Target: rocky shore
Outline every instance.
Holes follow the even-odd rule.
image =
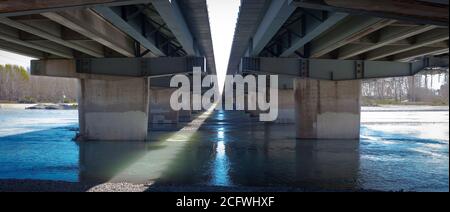
[[[143,192],[147,190],[148,186],[140,184],[120,183],[91,184],[80,183],[72,182],[54,181],[34,180],[0,180],[0,192]]]
[[[42,104],[38,104],[28,107],[24,108],[27,110],[69,110],[76,109],[77,107],[76,105],[72,104],[44,104],[40,103]]]
[[[77,104],[65,104],[61,103],[57,104],[49,103],[41,103],[37,104],[0,104],[0,109],[6,109],[25,110],[72,110],[77,109]]]

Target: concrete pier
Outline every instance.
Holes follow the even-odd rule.
[[[297,137],[301,139],[359,139],[360,135],[360,99],[361,81],[357,80],[349,81],[332,81],[305,79],[296,79],[294,83],[296,110],[296,120]]]
[[[179,117],[180,111],[175,111],[171,108],[170,101],[171,95],[177,90],[174,88],[151,87],[149,90],[150,92],[150,110],[149,125],[158,124],[179,124]]]
[[[79,94],[79,110],[80,140],[88,140],[111,141],[117,140],[134,141],[143,141],[147,139],[148,130],[149,98],[148,87],[149,89],[149,82],[147,78],[124,78],[113,80],[80,79]]]
[[[251,117],[259,117],[259,116],[261,113],[261,111],[258,106],[258,96],[257,92],[251,91],[249,91],[245,98],[245,109],[247,110]],[[256,109],[251,109],[250,105],[252,105],[252,107],[256,106]]]
[[[190,110],[180,110],[179,113],[179,122],[188,122],[192,121],[192,111]]]
[[[295,103],[294,90],[292,89],[281,89],[277,92],[279,93],[278,102],[279,100],[278,109],[278,117],[275,123],[284,124],[294,124],[295,122]]]

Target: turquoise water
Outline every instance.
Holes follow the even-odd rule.
[[[77,181],[79,168],[78,157],[79,146],[72,141],[78,128],[78,120],[77,111],[65,111],[15,110],[0,110],[0,179],[41,179],[56,180]]]
[[[95,182],[118,181],[141,182],[152,182],[165,185],[190,185],[297,187],[336,189],[360,189],[423,191],[448,191],[449,145],[448,110],[433,110],[419,108],[365,108],[362,117],[361,141],[332,140],[322,141],[301,141],[295,139],[295,127],[291,125],[276,125],[259,123],[242,113],[218,111],[200,116],[194,122],[166,128],[159,126],[157,130],[150,132],[149,142],[99,142],[79,143],[72,141],[77,131],[77,111],[46,111],[0,110],[0,179],[29,179]]]

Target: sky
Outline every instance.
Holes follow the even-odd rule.
[[[227,71],[228,63],[232,45],[235,29],[237,19],[240,5],[240,0],[207,0],[210,19],[211,30],[213,42],[216,65],[218,80],[220,85],[224,85],[225,77]],[[220,89],[223,89],[223,86],[220,86]]]

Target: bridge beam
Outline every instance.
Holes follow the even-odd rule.
[[[19,32],[5,27],[2,27],[0,23],[0,39],[4,40],[17,45],[30,48],[36,50],[43,52],[60,57],[65,58],[73,58],[73,53],[71,49],[61,46],[56,46],[51,43],[46,42],[42,43],[44,41],[25,41],[20,39]]]
[[[87,47],[74,42],[71,42],[63,39],[62,35],[58,36],[51,32],[45,30],[45,28],[35,24],[30,25],[8,18],[0,17],[0,23],[8,26],[28,33],[45,39],[61,45],[78,51],[84,53],[93,57],[104,57],[103,50],[96,50],[92,48],[87,48]]]
[[[331,13],[327,19],[323,21],[320,21],[314,18],[309,18],[303,23],[307,25],[305,26],[304,27],[306,31],[304,36],[296,41],[293,42],[292,45],[281,54],[281,57],[288,57],[295,53],[295,51],[296,51],[304,46],[332,27],[333,26],[341,21],[349,15],[342,13]]]
[[[449,36],[448,29],[437,29],[428,33],[420,35],[416,37],[414,43],[408,46],[391,46],[377,49],[368,53],[366,56],[366,60],[375,60],[382,59],[386,57],[398,54],[419,48],[439,43],[448,40]],[[448,43],[444,43],[443,47],[448,47]]]
[[[153,39],[147,36],[142,33],[142,28],[146,26],[141,19],[134,18],[134,19],[126,21],[119,15],[120,11],[116,8],[111,8],[103,6],[99,6],[94,8],[95,11],[115,26],[127,34],[138,42],[144,47],[151,51],[153,55],[158,57],[162,56],[166,56],[156,45]]]
[[[5,41],[0,41],[0,50],[1,50],[18,54],[23,55],[34,58],[44,58],[48,56],[48,54],[41,51],[36,50],[21,46]]]
[[[177,2],[177,0],[152,0],[152,4],[170,29],[181,45],[182,45],[188,56],[200,56],[199,52],[198,45],[191,32],[189,28]]]
[[[254,36],[250,47],[248,50],[250,56],[257,56],[264,48],[270,41],[288,19],[292,15],[296,9],[296,7],[289,4],[289,0],[279,0],[277,1],[272,1],[272,2],[267,11],[259,26],[259,27]]]
[[[170,76],[178,74],[187,74],[192,73],[194,67],[201,67],[203,72],[206,70],[203,58],[193,58],[189,57],[169,58],[164,57],[160,58],[100,58],[78,59],[74,60],[66,59],[58,59],[36,60],[31,61],[31,74],[34,75],[59,77],[74,78],[85,78],[96,75],[109,76],[140,77],[148,77],[153,78]]]
[[[348,59],[361,54],[374,50],[392,43],[394,43],[411,37],[431,30],[437,27],[428,25],[426,26],[419,26],[405,29],[399,28],[387,28],[380,30],[381,35],[377,43],[371,45],[365,46],[367,45],[359,46],[347,46],[343,48],[339,49],[339,54],[338,59]]]
[[[428,55],[439,55],[449,53],[449,48],[447,43],[447,47],[423,47],[419,48],[409,51],[398,54],[392,57],[393,60],[402,62],[403,61],[407,61],[420,57]],[[447,64],[447,69],[448,67],[448,58],[446,58]]]
[[[2,0],[0,3],[0,17],[17,16],[45,13],[48,12],[53,12],[70,9],[80,9],[92,7],[97,5],[110,6],[118,6],[138,4],[146,4],[151,2],[151,0],[56,0],[34,1],[28,1],[6,0]]]
[[[318,58],[323,56],[339,48],[357,40],[365,36],[381,29],[395,22],[396,21],[377,18],[372,18],[352,17],[340,24],[340,27],[335,28],[319,38],[311,42],[311,52],[310,54],[311,58]]]
[[[413,75],[423,70],[430,68],[441,67],[448,68],[448,58],[433,57],[429,57],[413,62],[376,61],[348,60],[314,59],[277,58],[244,58],[242,61],[242,73],[261,74],[261,73],[270,74],[276,74],[314,79],[339,81],[346,80],[351,80],[392,77],[409,76]],[[436,55],[438,50],[448,52],[448,48],[444,48],[438,49],[434,48]],[[410,58],[408,54],[397,59],[401,59]],[[429,54],[429,52],[421,52],[419,53]]]
[[[74,10],[57,12],[47,13],[41,14],[48,18],[89,38],[96,41],[109,48],[127,57],[135,57],[135,45],[134,40],[115,27],[107,21],[102,17],[93,11],[89,9],[85,9],[81,10]]]
[[[357,0],[359,1],[346,0],[292,0],[292,3],[297,6],[305,8],[347,13],[357,15],[362,15],[373,16],[381,18],[394,19],[423,24],[426,24],[442,26],[448,26],[449,22],[448,9],[449,11],[448,0],[447,4],[443,4],[413,0],[404,0],[400,1],[392,0],[380,0],[376,1],[370,0]]]

